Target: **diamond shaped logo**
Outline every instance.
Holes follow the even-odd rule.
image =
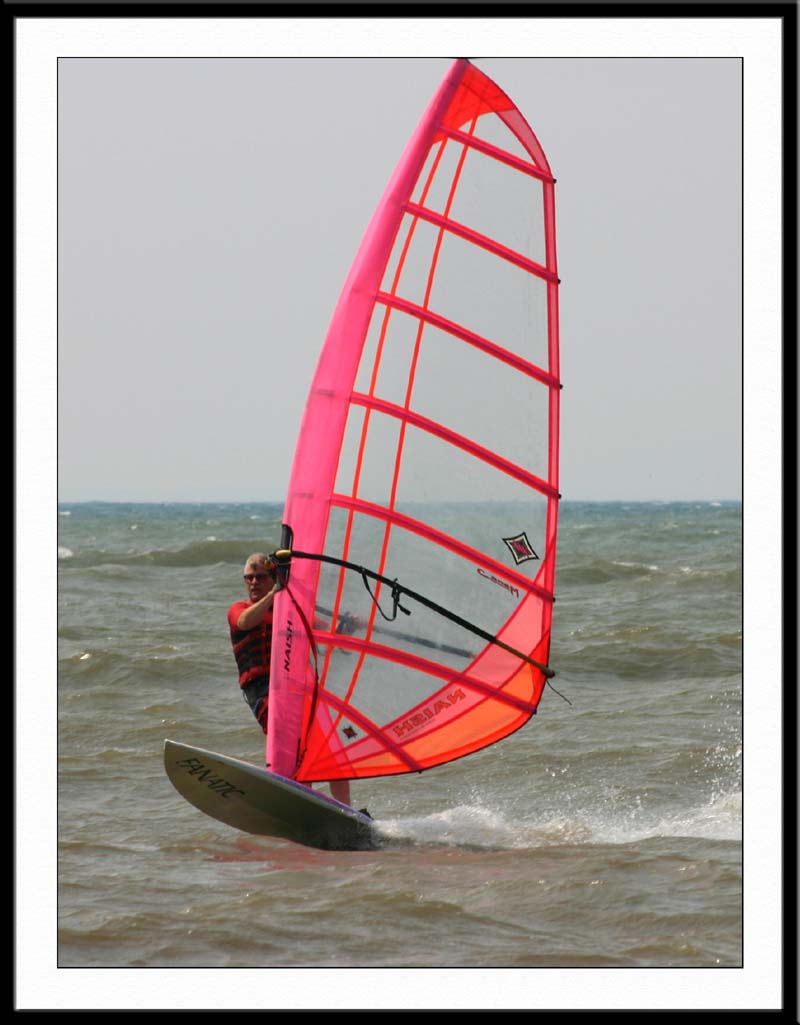
[[[525,532],[514,537],[506,538],[502,538],[511,553],[517,565],[530,560],[538,560],[539,556],[534,550]]]

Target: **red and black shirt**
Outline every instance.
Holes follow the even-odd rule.
[[[232,604],[228,611],[228,621],[232,647],[239,671],[239,684],[242,688],[257,679],[269,679],[272,635],[273,610],[265,612],[262,621],[255,627],[247,631],[240,630],[237,626],[239,616],[253,603],[248,601],[240,601]]]

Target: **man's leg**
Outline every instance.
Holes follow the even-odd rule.
[[[329,783],[331,794],[336,800],[348,805],[350,804],[350,785],[348,780],[334,780]]]

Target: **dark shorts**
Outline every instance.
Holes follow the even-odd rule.
[[[269,687],[269,677],[261,677],[251,681],[242,688],[242,694],[265,733],[267,729],[267,714]]]

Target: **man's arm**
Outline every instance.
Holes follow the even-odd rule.
[[[256,602],[245,609],[238,618],[236,626],[240,631],[248,631],[259,625],[265,614],[272,608],[274,601],[274,597],[278,589],[277,583],[273,589]]]

